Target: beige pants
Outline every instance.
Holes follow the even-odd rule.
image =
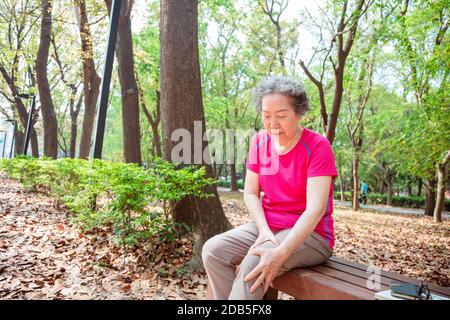
[[[251,255],[247,255],[248,250],[258,237],[258,230],[254,222],[248,223],[213,237],[206,242],[203,247],[202,254],[203,261],[209,280],[210,285],[215,299],[220,300],[259,300],[265,295],[261,286],[251,294],[250,289],[257,277],[244,283],[244,277],[252,270],[256,267],[260,260],[259,256]],[[314,232],[307,240],[298,247],[286,261],[280,270],[278,275],[297,267],[305,267],[317,265],[324,263],[332,254],[332,252],[325,240],[318,234]],[[285,229],[274,233],[277,239],[281,242],[285,239],[291,229]],[[269,240],[259,245],[262,247],[275,247],[276,245]]]

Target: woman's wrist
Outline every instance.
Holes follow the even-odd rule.
[[[282,262],[286,261],[289,257],[291,255],[291,251],[286,246],[281,243],[280,245],[275,248],[276,254],[277,252],[278,259]]]
[[[257,226],[259,233],[267,232],[271,232],[271,231],[266,221],[259,221],[261,222],[257,223]]]

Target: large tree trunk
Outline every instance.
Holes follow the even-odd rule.
[[[93,128],[96,114],[96,108],[101,80],[96,71],[92,45],[93,41],[90,30],[86,7],[85,0],[75,0],[79,8],[79,12],[80,22],[79,27],[81,42],[81,47],[83,54],[83,77],[84,107],[84,113],[79,151],[79,158],[86,159],[89,157],[91,145]]]
[[[191,0],[161,0],[161,21],[160,25],[161,39],[161,109],[164,149],[164,155],[167,160],[172,161],[172,150],[176,144],[171,138],[173,132],[178,129],[186,129],[190,134],[191,141],[190,162],[205,166],[208,177],[212,177],[212,167],[203,158],[203,150],[209,145],[202,138],[205,129],[205,123],[202,98],[198,47],[197,12],[198,2]],[[224,213],[217,192],[215,185],[204,188],[206,192],[214,195],[210,198],[202,199],[195,197],[189,197],[179,202],[175,209],[174,216],[175,221],[186,223],[191,229],[194,235],[194,257],[191,264],[192,268],[201,268],[201,249],[205,241],[216,234],[226,231],[231,226]],[[194,121],[200,121],[202,131],[199,138],[194,139]]]
[[[446,180],[447,165],[450,159],[450,151],[448,151],[442,162],[440,162],[436,165],[437,171],[438,180],[437,191],[437,195],[436,204],[434,210],[434,222],[438,223],[442,222],[442,212],[444,205],[445,200]]]
[[[425,207],[425,214],[426,216],[430,216],[432,217],[434,213],[434,209],[436,204],[436,181],[435,177],[431,177],[433,178],[426,178],[426,182],[425,184],[426,190]]]
[[[139,91],[135,75],[131,25],[131,13],[133,1],[122,0],[121,4],[117,39],[116,52],[118,63],[119,79],[121,86],[122,117],[123,133],[123,149],[124,161],[128,163],[134,163],[141,164],[140,132],[139,111]],[[111,10],[111,0],[105,0],[109,13]]]
[[[44,155],[53,158],[57,158],[58,149],[57,138],[57,121],[52,99],[48,77],[47,70],[49,50],[51,40],[52,18],[52,0],[41,0],[42,10],[42,14],[40,38],[40,42],[35,66],[36,74],[36,78],[38,86],[41,105],[41,111],[43,120],[44,134]]]

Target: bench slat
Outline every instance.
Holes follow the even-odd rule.
[[[374,300],[374,293],[371,291],[341,280],[336,279],[327,275],[316,272],[305,268],[306,269],[296,269],[287,273],[282,276],[275,279],[273,283],[273,287],[294,297],[297,299],[312,300],[321,300],[325,299],[334,300]]]
[[[421,281],[417,279],[411,278],[389,271],[381,270],[381,277],[387,281],[389,286],[392,281],[396,281],[412,283],[417,285],[421,285]],[[329,261],[348,266],[357,269],[361,270],[365,272],[367,270],[367,266],[357,263],[346,260],[334,256],[329,258]],[[439,295],[444,295],[442,296],[450,297],[450,287],[444,287],[429,283],[425,282],[431,291]]]
[[[329,261],[324,265],[322,265],[334,270],[341,271],[361,278],[365,280],[365,282],[370,275],[370,274],[366,272],[356,268],[350,267],[346,265],[339,264],[333,261]],[[391,282],[390,278],[383,277],[381,274],[380,278],[382,286],[383,285],[389,286]],[[314,269],[316,267],[314,267],[310,269]]]
[[[389,286],[381,283],[379,290],[373,289],[369,289],[367,286],[367,279],[344,272],[326,267],[327,266],[318,266],[311,269],[312,270],[322,274],[324,274],[334,279],[344,281],[350,283],[359,287],[373,292],[373,294],[381,290],[385,290],[389,289]]]

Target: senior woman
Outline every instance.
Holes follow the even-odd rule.
[[[214,299],[227,299],[256,300],[262,298],[275,277],[293,268],[313,266],[324,263],[331,255],[334,243],[333,214],[333,181],[337,176],[335,161],[331,145],[325,137],[299,125],[300,118],[310,109],[307,94],[302,84],[286,77],[271,77],[263,80],[254,91],[254,100],[257,111],[261,113],[265,130],[258,132],[250,143],[245,182],[244,199],[252,221],[248,223],[213,237],[206,242],[203,248],[202,256]],[[261,200],[260,193],[265,192]]]

